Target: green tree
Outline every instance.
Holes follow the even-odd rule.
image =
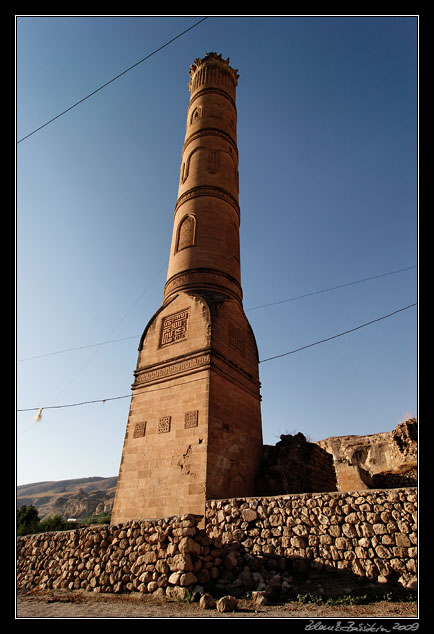
[[[39,531],[42,532],[70,530],[72,525],[59,515],[54,515],[56,516],[49,517],[39,522]]]
[[[31,533],[35,533],[39,531],[39,517],[37,509],[32,505],[28,506],[24,505],[17,510],[17,534],[23,536]]]
[[[59,515],[49,517],[41,521],[39,517],[37,509],[31,505],[29,506],[22,506],[17,511],[17,535],[22,536],[33,533],[57,531],[70,530],[72,525]]]

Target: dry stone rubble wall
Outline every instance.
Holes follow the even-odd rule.
[[[417,491],[414,487],[389,490],[376,490],[348,493],[293,494],[279,497],[212,500],[207,502],[204,528],[199,528],[201,516],[187,514],[179,517],[134,521],[116,525],[102,525],[62,532],[37,534],[18,538],[17,565],[18,587],[28,589],[83,589],[95,592],[141,592],[181,599],[196,589],[212,586],[232,594],[268,590],[274,586],[281,592],[290,592],[295,572],[314,576],[323,571],[340,571],[381,583],[397,580],[407,588],[415,589],[417,569]]]
[[[233,549],[231,553],[236,554],[238,570],[245,573],[250,561],[262,561],[266,569],[281,571],[289,568],[296,571],[314,574],[323,571],[341,571],[382,583],[398,578],[404,586],[414,588],[417,581],[417,488],[374,490],[349,493],[303,494],[269,498],[255,498],[243,500],[221,500],[208,502],[206,528],[208,536]]]

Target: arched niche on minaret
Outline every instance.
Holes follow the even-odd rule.
[[[175,246],[175,253],[184,249],[190,247],[194,246],[196,241],[196,234],[197,220],[195,214],[186,214],[181,220],[178,226],[177,231]]]

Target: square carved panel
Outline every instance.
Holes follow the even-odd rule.
[[[186,339],[187,337],[188,316],[189,316],[188,310],[183,310],[168,316],[163,319],[160,338],[160,346],[164,346],[170,344]]]
[[[146,426],[146,420],[142,422],[136,423],[134,429],[133,437],[136,438],[145,436]]]
[[[235,324],[233,322],[229,323],[228,332],[229,344],[243,356],[245,355],[245,349],[244,336],[241,328]]]
[[[165,433],[170,432],[171,422],[171,418],[170,416],[160,417],[158,424],[158,433]]]
[[[185,413],[185,420],[184,427],[187,428],[196,427],[198,424],[198,410],[192,410],[194,411],[189,411]]]

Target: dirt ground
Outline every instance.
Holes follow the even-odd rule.
[[[84,618],[89,619],[142,618],[157,618],[161,619],[174,618],[230,618],[234,619],[249,618],[332,619],[340,618],[344,619],[353,618],[367,620],[371,623],[373,619],[391,619],[389,631],[402,629],[406,619],[417,619],[417,602],[395,602],[383,601],[370,603],[366,605],[327,605],[305,604],[294,601],[277,605],[265,605],[256,608],[250,599],[239,600],[237,611],[219,613],[215,608],[206,610],[201,608],[198,602],[180,602],[157,599],[150,595],[136,593],[120,595],[96,593],[91,593],[84,591],[59,591],[18,592],[16,599],[16,619],[40,619],[55,618],[59,619]]]

